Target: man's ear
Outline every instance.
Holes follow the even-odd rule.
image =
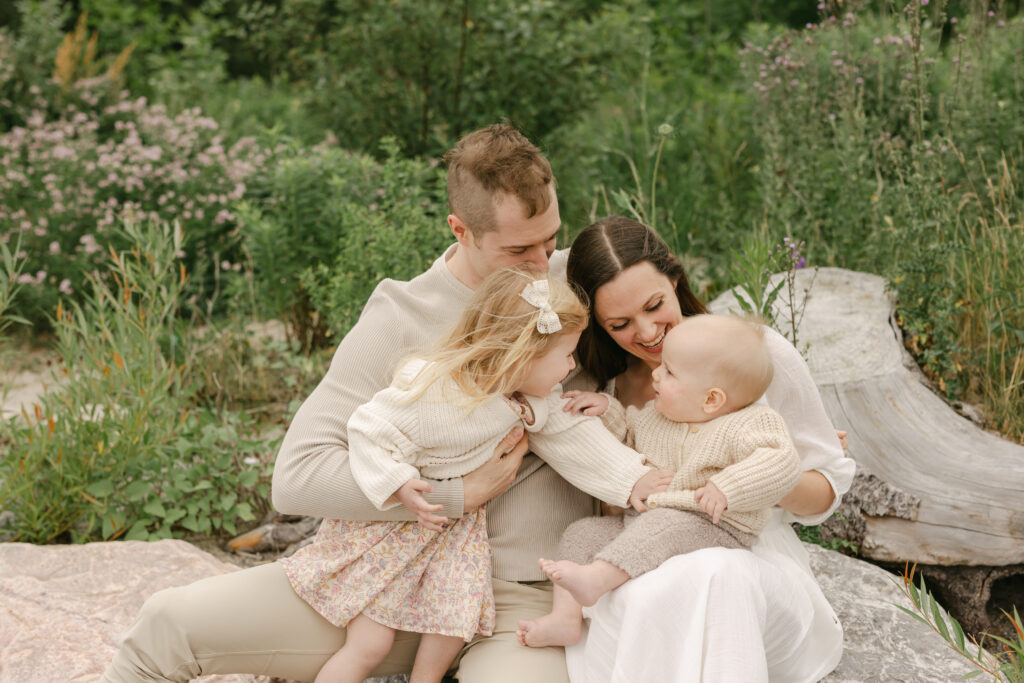
[[[707,391],[704,402],[702,406],[703,412],[708,415],[712,415],[722,409],[727,404],[727,396],[725,391],[718,387],[713,387]]]
[[[469,229],[462,220],[461,218],[454,214],[448,214],[447,221],[453,235],[459,244],[465,246],[470,246],[471,233]]]

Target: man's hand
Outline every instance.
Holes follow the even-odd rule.
[[[560,398],[569,398],[563,407],[563,411],[573,414],[582,414],[588,416],[600,416],[607,410],[609,403],[608,396],[595,392],[572,390],[562,394]]]
[[[708,484],[696,490],[694,495],[695,501],[712,519],[713,523],[717,524],[719,521],[723,512],[727,509],[727,501],[726,497],[717,486],[710,482]]]
[[[416,515],[420,524],[426,528],[440,532],[447,528],[447,518],[434,514],[444,506],[431,504],[423,497],[422,492],[432,492],[432,487],[428,482],[417,479],[411,479],[401,486],[394,494],[403,505]]]
[[[652,469],[638,480],[632,490],[628,502],[636,511],[641,512],[647,511],[646,499],[651,495],[666,490],[676,474],[672,470]]]
[[[505,492],[513,483],[524,456],[529,450],[528,438],[523,427],[518,425],[499,443],[492,458],[476,469],[463,477],[464,500],[463,505],[464,512],[472,511],[492,499]]]

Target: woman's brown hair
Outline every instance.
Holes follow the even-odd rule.
[[[571,247],[567,267],[567,279],[583,299],[590,302],[590,323],[583,332],[577,350],[581,367],[596,379],[601,387],[626,369],[629,354],[619,346],[597,322],[593,304],[597,291],[623,271],[638,263],[649,262],[658,272],[677,282],[676,291],[681,312],[685,316],[706,313],[707,309],[691,290],[683,268],[664,241],[649,227],[625,216],[607,216],[585,228],[575,239]]]

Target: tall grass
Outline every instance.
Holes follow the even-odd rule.
[[[877,272],[889,277],[907,345],[936,386],[952,400],[982,404],[989,424],[1011,439],[1024,441],[1024,298],[1020,281],[1024,268],[1024,191],[1020,178],[1024,144],[1024,17],[1007,19],[984,3],[973,3],[964,17],[950,17],[943,2],[928,4],[915,0],[886,15],[850,13],[828,17],[804,30],[755,35],[743,50],[744,74],[757,99],[753,128],[765,155],[757,166],[764,218],[777,237],[792,235],[806,240],[811,261]]]

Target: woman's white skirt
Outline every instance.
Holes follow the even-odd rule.
[[[812,574],[805,549],[778,509],[751,551],[711,548],[672,558],[656,570],[628,582],[583,611],[588,620],[581,643],[566,649],[568,669],[572,683],[760,683],[797,683],[818,681],[837,666],[842,654],[842,628]]]

